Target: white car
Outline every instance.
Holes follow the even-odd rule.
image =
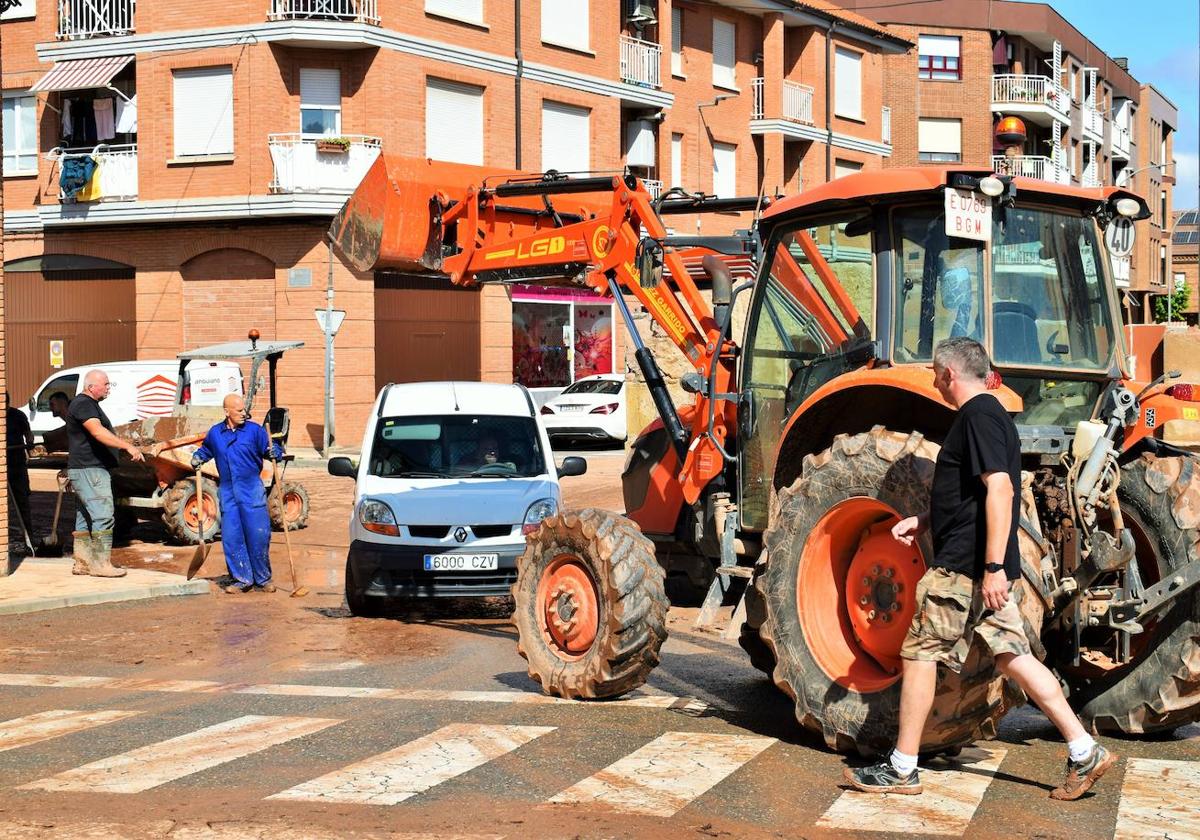
[[[551,439],[586,439],[623,442],[627,438],[625,394],[627,390],[624,376],[613,374],[598,374],[578,380],[544,405],[540,411],[540,418]]]
[[[351,542],[346,563],[346,599],[354,615],[376,615],[389,597],[438,596],[506,596],[516,578],[516,561],[525,549],[525,538],[560,507],[559,476],[584,474],[586,461],[569,456],[557,470],[545,430],[538,424],[533,398],[523,386],[472,382],[425,382],[385,386],[378,396],[366,426],[358,465],[347,458],[332,458],[327,467],[331,474],[356,478],[355,501],[349,525]]]

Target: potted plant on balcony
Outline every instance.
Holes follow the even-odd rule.
[[[316,140],[316,150],[320,153],[343,154],[347,153],[351,145],[351,140],[347,137],[321,137]]]

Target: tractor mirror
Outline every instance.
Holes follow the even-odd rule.
[[[662,280],[664,249],[662,244],[656,240],[648,238],[644,238],[639,241],[637,248],[636,260],[640,287],[647,289],[656,288]]]
[[[357,470],[352,460],[346,457],[335,457],[330,459],[327,465],[327,469],[329,474],[334,476],[356,478],[357,474]]]
[[[36,416],[37,410],[37,404],[36,395],[28,400],[28,407],[30,415],[30,419],[32,419]]]

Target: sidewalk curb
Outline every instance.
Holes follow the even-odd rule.
[[[113,589],[61,595],[24,598],[0,603],[0,615],[12,615],[70,607],[139,600],[162,597],[207,594],[212,592],[210,582],[205,579],[186,580],[177,576],[164,573],[152,573],[165,579],[161,582],[137,583],[121,582],[115,584]],[[68,576],[70,572],[69,565],[60,562],[42,563],[27,561],[21,565],[60,566]],[[20,574],[19,568],[17,572],[9,581]]]

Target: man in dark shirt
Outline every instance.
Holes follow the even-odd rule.
[[[5,397],[6,415],[7,480],[21,523],[29,540],[33,540],[30,501],[31,492],[27,460],[29,450],[33,445],[33,436],[28,419],[24,413],[11,405],[10,396],[6,391]],[[23,539],[20,543],[22,550],[27,550]]]
[[[985,348],[969,337],[955,337],[940,342],[934,353],[935,384],[943,399],[958,411],[937,458],[928,512],[901,520],[891,531],[896,540],[909,547],[922,532],[931,529],[935,556],[916,590],[917,609],[900,653],[903,663],[897,744],[888,758],[874,766],[844,772],[845,780],[861,791],[917,794],[922,791],[916,766],[922,732],[933,704],[939,662],[958,672],[975,637],[988,648],[998,669],[1020,686],[1055,725],[1068,743],[1067,780],[1050,794],[1055,799],[1078,799],[1118,760],[1083,729],[1051,671],[1032,654],[1016,600],[1011,595],[1012,583],[1022,576],[1017,534],[1020,512],[1020,446],[1015,424],[985,384],[991,366]]]
[[[100,370],[93,370],[86,373],[84,388],[69,404],[65,419],[68,438],[68,474],[76,496],[77,508],[74,538],[74,574],[88,574],[99,577],[120,577],[126,574],[125,570],[112,566],[111,554],[115,514],[110,472],[118,463],[115,450],[125,450],[133,461],[142,461],[145,457],[136,446],[116,436],[111,423],[99,404],[110,394],[109,376]]]

